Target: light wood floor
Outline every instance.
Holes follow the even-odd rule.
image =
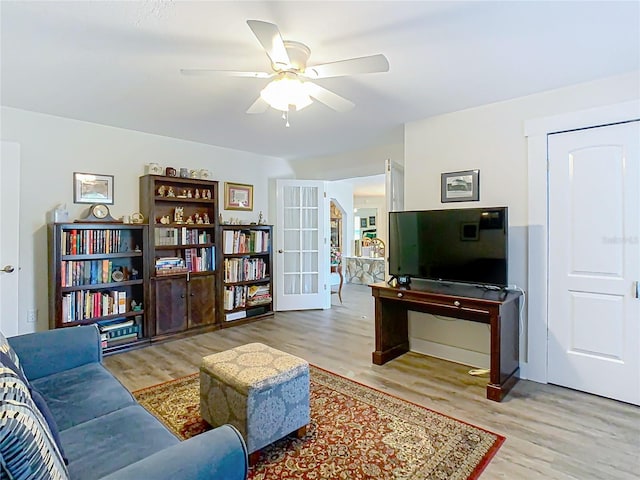
[[[266,320],[151,346],[146,348],[106,357],[104,363],[131,391],[196,372],[203,356],[250,342],[260,342],[304,358],[313,364],[445,414],[503,435],[507,440],[482,475],[482,479],[565,479],[588,480],[638,479],[640,470],[640,408],[626,404],[555,386],[521,380],[501,404],[485,399],[486,378],[468,376],[469,367],[410,353],[379,367],[371,363],[371,353],[374,349],[373,300],[367,286],[347,285],[343,289],[343,305],[333,296],[333,309],[321,311],[281,312]]]

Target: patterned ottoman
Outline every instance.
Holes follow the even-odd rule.
[[[246,442],[251,462],[255,464],[261,448],[295,431],[300,438],[306,434],[306,428],[310,421],[309,384],[309,363],[304,360],[259,343],[253,343],[204,357],[200,369],[200,409],[202,418],[213,427],[228,423],[236,427],[242,434]]]

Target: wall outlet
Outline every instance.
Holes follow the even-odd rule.
[[[36,323],[37,321],[37,309],[28,309],[27,316],[27,322],[30,323]]]

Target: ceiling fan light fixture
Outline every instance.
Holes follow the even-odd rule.
[[[264,101],[268,103],[274,109],[286,112],[293,108],[297,111],[299,111],[308,106],[313,102],[308,93],[305,84],[294,74],[286,72],[278,76],[278,78],[269,83],[261,92],[260,95]]]

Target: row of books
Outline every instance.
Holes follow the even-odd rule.
[[[95,318],[103,316],[126,313],[127,311],[127,292],[115,290],[107,291],[96,291],[80,290],[62,295],[62,323],[73,322]]]
[[[123,272],[118,281],[131,279],[131,271],[137,278],[137,272],[134,268],[130,271],[128,267],[120,265],[114,265],[112,261],[107,259],[102,260],[80,261],[62,261],[60,266],[61,282],[61,287],[66,287],[88,285],[93,285],[105,283],[110,283],[114,281],[113,271],[118,271]]]
[[[121,344],[130,342],[138,338],[141,329],[140,325],[141,317],[136,317],[135,319],[119,318],[109,320],[105,320],[96,322],[100,332],[102,348],[112,347]]]
[[[266,278],[268,276],[267,267],[267,262],[262,258],[245,258],[225,258],[224,263],[224,282],[228,283],[235,282],[258,280]]]
[[[212,243],[211,233],[206,231],[193,228],[188,228],[184,227],[178,228],[170,228],[155,228],[154,234],[155,238],[155,245],[180,245],[203,244]]]
[[[101,254],[105,254],[127,252],[132,250],[130,232],[126,230],[124,236],[122,230],[99,229],[84,230],[82,229],[74,229],[70,230],[62,230],[61,237],[61,251],[62,255]]]
[[[239,308],[243,308],[271,303],[272,299],[270,291],[270,284],[266,284],[247,286],[225,286],[224,291],[224,310],[229,311]]]
[[[269,252],[270,244],[270,236],[268,231],[258,230],[223,230],[223,254],[251,253],[265,253]]]
[[[184,250],[185,260],[185,266],[189,272],[215,271],[215,247],[211,247],[191,248]]]
[[[184,258],[180,257],[160,257],[155,260],[155,269],[157,275],[167,275],[190,272],[202,272],[215,270],[215,246],[210,247],[190,248],[184,250]]]

